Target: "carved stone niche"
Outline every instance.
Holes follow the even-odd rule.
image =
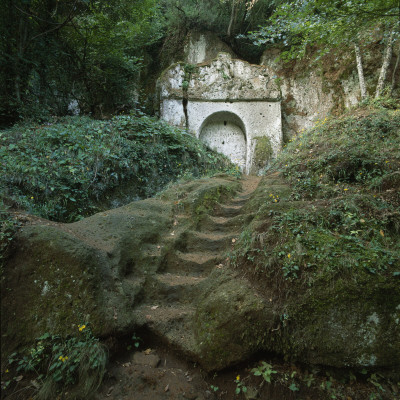
[[[238,59],[232,59],[228,53],[219,53],[217,58],[209,62],[195,64],[175,63],[163,72],[158,81],[158,90],[161,118],[174,126],[185,128],[203,141],[211,148],[226,155],[231,161],[239,166],[245,174],[257,173],[268,165],[270,158],[275,156],[281,147],[282,135],[280,91],[278,83],[266,67],[253,65]]]

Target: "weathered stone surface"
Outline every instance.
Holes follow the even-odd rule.
[[[261,58],[260,64],[266,67],[270,74],[279,78],[279,84],[281,92],[282,105],[283,131],[285,137],[291,137],[303,129],[307,129],[313,126],[317,120],[321,121],[334,111],[340,109],[352,107],[358,104],[360,96],[359,91],[358,80],[355,69],[346,74],[346,78],[340,79],[325,77],[321,74],[319,66],[311,67],[306,63],[302,66],[289,67],[276,59],[280,54],[280,50],[276,49],[267,49]],[[342,58],[343,63],[349,62]]]
[[[158,83],[160,98],[160,111],[161,117],[173,125],[187,128],[214,149],[226,155],[246,173],[255,172],[253,157],[258,137],[267,137],[274,156],[280,148],[282,137],[280,99],[280,94],[278,86],[266,67],[252,65],[242,60],[232,59],[230,55],[225,53],[220,53],[217,58],[210,62],[191,66],[180,63],[174,65],[164,72]],[[264,164],[268,163],[267,159]]]
[[[48,222],[23,227],[18,236],[17,249],[6,265],[2,287],[1,315],[2,319],[2,348],[7,349],[30,343],[45,332],[68,334],[78,332],[77,324],[89,323],[95,335],[103,337],[131,331],[136,324],[133,308],[141,303],[147,282],[159,269],[169,247],[174,229],[174,215],[185,211],[197,217],[188,220],[187,224],[191,225],[214,207],[216,203],[234,193],[239,184],[231,178],[222,177],[213,179],[206,179],[175,186],[162,194],[163,199],[152,199],[131,203],[123,207],[100,213],[73,224],[60,224]]]
[[[269,70],[264,66],[250,64],[244,60],[234,59],[227,53],[219,53],[217,58],[211,61],[191,66],[184,63],[178,63],[173,65],[162,74],[159,84],[161,99],[170,98],[182,99],[182,87],[185,80],[187,83],[187,95],[190,100],[217,101],[225,100],[230,101],[238,101],[242,100],[253,101],[280,101],[280,93],[279,88]]]
[[[199,297],[194,320],[194,330],[198,352],[198,356],[203,367],[208,370],[217,370],[233,364],[245,359],[256,351],[261,349],[267,333],[273,326],[273,313],[270,305],[252,290],[248,282],[230,271],[222,270],[214,270],[207,281],[203,283],[204,287]]]
[[[145,352],[136,352],[134,355],[133,359],[133,363],[137,365],[142,365],[151,366],[149,367],[155,368],[159,365],[160,361],[160,359],[158,355],[154,354],[148,354]]]
[[[285,352],[291,351],[297,358],[312,364],[322,364],[340,368],[349,367],[400,367],[400,289],[398,283],[390,279],[377,281],[370,278],[362,279],[358,283],[340,279],[331,288],[317,287],[309,290],[305,295],[290,299],[287,303],[291,319],[286,333],[289,345]]]
[[[76,223],[70,224],[48,224],[24,227],[18,237],[18,247],[14,255],[7,264],[4,280],[2,284],[2,324],[3,336],[2,345],[30,343],[45,332],[53,332],[65,334],[77,331],[77,324],[90,323],[95,334],[101,336],[105,336],[131,329],[134,323],[130,310],[132,304],[138,301],[147,274],[155,271],[159,265],[161,252],[157,253],[157,245],[161,240],[161,235],[172,225],[172,204],[151,200],[145,200],[113,210],[100,213]]]
[[[196,64],[211,60],[217,57],[218,53],[223,52],[227,53],[234,57],[235,55],[231,48],[221,40],[218,36],[211,32],[203,32],[191,31],[188,35],[186,44],[184,48],[184,59],[187,63],[192,64]]]
[[[258,351],[272,351],[287,358],[311,364],[339,367],[398,367],[400,363],[400,289],[397,278],[371,275],[361,271],[350,280],[340,276],[333,282],[316,284],[306,288],[277,291],[275,282],[265,280],[258,288],[237,272],[229,268],[226,262],[226,248],[237,241],[228,236],[233,229],[239,235],[238,221],[246,221],[258,226],[268,226],[268,214],[299,206],[298,202],[288,202],[290,190],[277,175],[265,179],[247,203],[238,211],[249,216],[229,217],[228,209],[240,206],[220,207],[221,217],[200,221],[204,215],[212,213],[218,202],[229,199],[238,188],[238,182],[224,177],[205,179],[171,187],[157,199],[141,201],[110,211],[98,214],[74,224],[45,224],[24,227],[19,236],[18,247],[6,266],[2,287],[2,353],[5,357],[17,346],[30,345],[45,332],[64,334],[77,333],[77,324],[88,322],[96,335],[105,337],[123,335],[142,327],[148,329],[191,359],[198,362],[207,370],[218,370],[242,361]],[[207,249],[219,255],[219,260],[214,259],[205,267],[201,263]],[[265,198],[272,192],[280,197],[281,202],[265,204]],[[212,237],[217,243],[210,250]],[[193,269],[194,264],[203,268],[199,271]],[[184,255],[177,264],[178,254]],[[195,232],[196,227],[207,231]],[[158,364],[155,358],[150,365]]]

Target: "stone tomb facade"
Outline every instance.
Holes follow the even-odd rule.
[[[211,148],[226,155],[246,173],[256,173],[267,165],[271,157],[275,156],[281,147],[282,137],[280,91],[275,79],[268,74],[268,70],[264,66],[252,65],[242,60],[232,59],[228,53],[219,53],[217,58],[209,62],[193,65],[181,63],[174,64],[163,73],[158,82],[158,91],[160,98],[160,116],[170,124],[187,129],[203,141]]]

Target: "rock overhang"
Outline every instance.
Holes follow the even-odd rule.
[[[194,65],[182,63],[177,63],[168,68],[161,76],[158,82],[161,118],[173,125],[187,129],[201,139],[205,137],[211,138],[206,144],[228,156],[231,160],[239,165],[245,173],[257,173],[260,168],[265,167],[268,163],[268,158],[263,161],[264,165],[255,165],[254,161],[258,140],[262,138],[268,138],[270,142],[271,155],[275,156],[281,147],[282,139],[281,109],[280,102],[281,98],[278,82],[267,67],[250,64],[242,60],[234,59],[228,53],[219,53],[217,58],[211,61]],[[236,163],[238,151],[242,153],[240,161]],[[212,129],[216,132],[212,138]],[[207,129],[207,136],[203,133]],[[230,118],[225,117],[230,114]]]

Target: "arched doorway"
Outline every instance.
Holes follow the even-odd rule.
[[[244,125],[241,119],[234,113],[224,111],[220,111],[213,114],[206,118],[201,127],[199,137],[208,147],[227,156],[233,163],[239,166],[243,170],[246,164],[246,151],[247,147],[246,142],[246,134]]]

